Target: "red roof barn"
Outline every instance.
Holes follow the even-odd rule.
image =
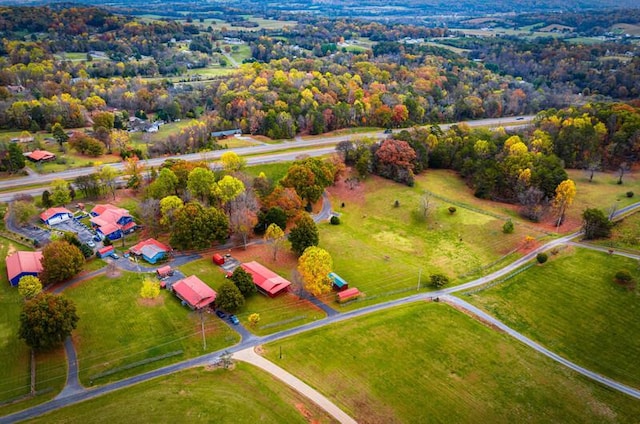
[[[50,152],[42,150],[34,150],[34,151],[28,154],[27,157],[30,160],[34,162],[41,162],[53,160],[56,158],[56,155]]]
[[[35,252],[17,251],[6,257],[6,262],[7,272],[9,281],[12,286],[17,286],[20,280],[23,276],[30,275],[36,276],[44,270],[41,262],[42,258],[42,252]]]
[[[191,309],[201,309],[214,302],[218,294],[206,284],[200,280],[197,276],[193,275],[176,282],[171,287],[177,296],[179,298],[185,302]]]
[[[252,276],[255,284],[260,292],[269,296],[274,297],[282,292],[286,291],[291,284],[292,283],[270,270],[259,263],[254,261],[242,264],[240,266]]]

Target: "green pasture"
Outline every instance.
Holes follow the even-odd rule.
[[[231,49],[230,54],[237,63],[241,64],[243,60],[251,57],[251,47],[245,44],[241,45],[230,45]],[[224,44],[223,47],[224,49]]]
[[[233,369],[213,369],[197,368],[155,379],[56,411],[31,421],[35,423],[53,423],[80,422],[105,423],[129,422],[133,416],[138,423],[183,422],[188,418],[191,423],[229,422],[244,423],[329,423],[335,421],[312,402],[264,372],[245,363],[236,363]]]
[[[539,422],[612,423],[636,422],[640,412],[640,403],[634,399],[597,385],[501,333],[490,328],[444,304],[421,302],[356,318],[266,345],[266,357],[323,393],[359,422],[402,423],[447,422],[492,423]]]
[[[115,369],[182,349],[182,354],[134,368],[120,371],[113,375],[97,379],[93,384],[102,384],[110,381],[117,380],[174,362],[220,349],[233,344],[238,340],[237,334],[211,314],[194,312],[181,304],[179,299],[164,289],[157,300],[157,304],[144,304],[139,297],[143,274],[123,272],[119,277],[110,278],[104,275],[83,282],[66,290],[65,294],[75,302],[80,319],[73,335],[78,353],[81,381],[88,386],[96,374]],[[201,318],[203,319],[206,337],[206,349],[202,349]]]
[[[615,272],[624,269],[630,271],[637,281],[640,277],[637,260],[581,249],[568,249],[542,266],[535,266],[501,284],[463,298],[477,305],[508,325],[539,342],[552,351],[591,370],[635,387],[640,387],[640,370],[636,361],[640,351],[640,321],[637,317],[640,312],[639,290],[629,291],[614,282]]]
[[[620,221],[616,222],[612,229],[611,236],[610,238],[591,241],[592,243],[616,249],[633,250],[640,250],[640,213],[634,213]]]
[[[4,364],[0,368],[0,414],[8,413],[18,407],[10,405],[6,406],[2,403],[30,394],[30,350],[23,340],[18,338],[19,318],[23,302],[16,287],[10,286],[7,276],[6,264],[4,259],[10,251],[23,250],[31,250],[23,246],[18,245],[7,239],[0,237],[0,298],[1,305],[0,312],[0,361]],[[36,390],[43,393],[31,400],[18,403],[22,408],[27,404],[39,403],[49,399],[59,392],[64,384],[66,377],[66,366],[64,349],[60,348],[52,352],[36,354]]]
[[[259,176],[262,172],[266,175],[268,179],[274,182],[274,183],[279,181],[287,174],[288,170],[291,165],[291,162],[279,162],[277,163],[263,164],[255,166],[250,166],[244,169],[243,172],[254,177]]]
[[[331,198],[333,209],[341,214],[339,226],[320,224],[320,246],[331,252],[335,271],[349,282],[350,286],[357,287],[366,294],[366,299],[380,301],[397,294],[409,295],[411,290],[417,290],[420,277],[421,289],[426,286],[430,274],[441,273],[448,275],[454,284],[461,282],[513,251],[521,245],[526,235],[539,235],[516,223],[514,234],[503,234],[502,229],[504,221],[493,216],[458,206],[453,214],[448,211],[450,203],[431,197],[429,214],[425,220],[419,210],[420,197],[427,184],[420,178],[412,188],[377,177],[370,177],[364,184],[364,202],[353,201],[348,191],[343,192],[342,197]],[[394,206],[397,200],[399,207]]]
[[[286,293],[273,298],[256,293],[246,298],[245,306],[236,313],[241,322],[250,331],[259,335],[266,335],[314,321],[325,317],[325,313],[306,301],[291,293]],[[178,267],[186,276],[195,275],[217,291],[225,280],[224,274],[217,265],[213,264],[210,256]],[[255,327],[248,322],[248,316],[253,313],[260,313],[261,320]],[[269,263],[264,265],[288,279],[290,270],[273,268]]]
[[[149,145],[153,144],[157,141],[166,139],[169,135],[178,134],[180,130],[190,125],[192,120],[188,119],[185,119],[178,122],[167,123],[159,127],[158,133],[149,133],[135,132],[130,134],[131,143],[136,147],[146,149],[146,143],[144,139],[148,138]]]

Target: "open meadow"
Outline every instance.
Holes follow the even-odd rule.
[[[142,300],[139,295],[142,284],[143,274],[123,272],[120,276],[114,277],[103,275],[80,283],[65,290],[65,295],[75,302],[80,320],[73,336],[77,351],[81,380],[86,386],[117,380],[174,362],[220,349],[235,344],[238,340],[237,334],[211,313],[199,314],[182,305],[179,299],[167,291],[162,290],[159,297],[152,301]],[[206,333],[206,350],[203,346],[201,319]],[[151,362],[129,369],[125,368],[142,360]],[[162,356],[176,352],[180,353],[162,360]],[[115,372],[103,377],[97,377],[105,372]]]
[[[533,422],[634,423],[640,414],[640,403],[634,399],[599,386],[508,337],[480,323],[445,304],[421,302],[357,318],[266,345],[266,357],[295,375],[330,398],[357,421],[363,423],[477,422],[495,423]]]
[[[637,358],[640,354],[640,319],[640,298],[638,289],[631,290],[616,283],[614,275],[621,270],[628,270],[637,282],[640,277],[637,260],[579,248],[568,248],[541,266],[537,265],[498,285],[462,298],[489,312],[503,322],[543,345],[552,351],[591,370],[634,387],[640,388],[640,369],[637,365]]]
[[[134,416],[137,423],[184,422],[187,418],[192,423],[230,422],[245,423],[331,423],[335,421],[312,402],[260,370],[243,363],[236,363],[232,369],[219,369],[197,368],[149,381],[62,409],[30,421],[34,423],[65,423],[72,422],[115,423],[130,422]]]

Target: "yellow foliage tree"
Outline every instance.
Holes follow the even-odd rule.
[[[333,263],[330,254],[325,250],[316,246],[311,246],[304,251],[298,262],[298,269],[304,282],[304,288],[315,296],[318,296],[327,293],[331,290],[331,281],[327,275],[332,271]]]
[[[563,221],[565,216],[566,210],[572,203],[575,197],[576,193],[576,188],[575,184],[570,178],[561,182],[556,189],[556,194],[553,203],[553,207],[557,212],[558,216],[557,227],[559,227]]]
[[[160,292],[160,284],[148,278],[143,281],[142,287],[140,291],[140,296],[145,299],[154,299],[159,296]]]

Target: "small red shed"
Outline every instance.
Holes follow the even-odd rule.
[[[225,262],[225,258],[221,255],[217,253],[213,255],[212,259],[215,264],[219,265],[223,265]]]
[[[338,303],[343,303],[358,298],[361,294],[361,292],[356,288],[350,288],[343,291],[337,293],[337,299]]]
[[[169,265],[167,265],[157,269],[156,271],[158,278],[163,278],[168,276],[173,275],[173,271]]]
[[[100,258],[104,258],[113,254],[114,252],[114,248],[112,245],[101,248],[97,252],[97,257]]]

